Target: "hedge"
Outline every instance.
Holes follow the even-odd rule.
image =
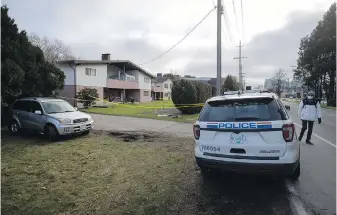
[[[172,93],[172,100],[175,105],[176,108],[180,110],[183,114],[192,114],[200,112],[202,108],[202,106],[192,106],[186,107],[186,105],[193,104],[197,104],[204,103],[208,98],[212,97],[214,89],[213,89],[211,85],[195,81],[186,80],[184,79],[179,79],[181,80],[176,80],[173,82]]]

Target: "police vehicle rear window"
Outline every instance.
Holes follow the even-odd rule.
[[[281,110],[280,111],[276,101],[271,98],[253,98],[249,99],[225,100],[215,101],[211,101],[206,104],[203,109],[199,117],[199,121],[214,122],[229,122],[252,121],[268,121],[285,120],[286,118]]]

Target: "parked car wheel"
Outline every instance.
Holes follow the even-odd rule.
[[[91,132],[89,130],[84,132],[83,131],[83,135],[87,135]]]
[[[49,140],[49,141],[53,142],[58,140],[59,139],[59,135],[57,130],[54,125],[48,125],[48,129],[47,136]]]
[[[20,126],[16,120],[13,120],[8,126],[9,131],[13,134],[18,134],[20,131]]]

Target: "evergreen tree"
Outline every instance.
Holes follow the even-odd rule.
[[[8,8],[5,6],[1,6],[1,46],[2,50],[1,61],[2,61],[1,68],[1,76],[2,80],[1,87],[1,103],[2,107],[10,105],[15,99],[23,97],[34,96],[52,96],[59,90],[63,88],[65,76],[63,72],[52,64],[45,61],[43,53],[40,48],[32,45],[29,41],[25,31],[19,31],[19,30],[13,19],[8,16]]]

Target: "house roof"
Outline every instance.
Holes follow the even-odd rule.
[[[169,77],[156,77],[154,81],[156,83],[162,83],[169,79]]]
[[[128,60],[66,60],[64,61],[59,61],[56,63],[61,64],[74,64],[78,65],[83,64],[106,64],[113,65],[121,69],[124,69],[124,66],[126,70],[138,70],[151,77],[151,78],[155,78],[155,76],[150,73],[132,62]]]

